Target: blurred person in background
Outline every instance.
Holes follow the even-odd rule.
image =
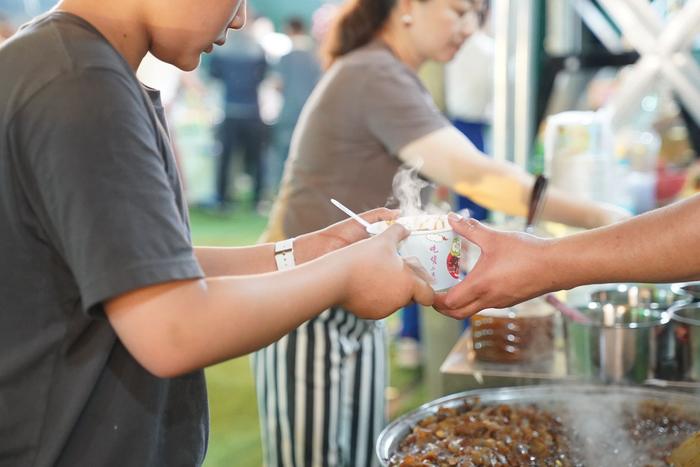
[[[144,87],[134,74],[147,52],[187,72],[198,66],[201,55],[224,43],[228,29],[240,29],[245,24],[245,1],[209,0],[206,5],[190,0],[62,0],[50,12],[34,19],[0,46],[0,328],[0,466],[66,467],[201,466],[206,452],[209,418],[203,367],[247,353],[274,341],[335,303],[355,311],[362,318],[380,319],[412,299],[431,304],[434,292],[397,254],[397,245],[409,233],[397,224],[373,239],[351,219],[289,242],[237,248],[195,248],[191,242],[188,214],[158,92]],[[393,218],[398,214],[382,208],[364,215],[368,221]]]
[[[392,194],[392,180],[402,164],[418,166],[420,174],[492,209],[524,217],[535,178],[516,165],[487,158],[441,114],[415,73],[428,60],[448,62],[475,27],[471,14],[476,7],[470,0],[353,0],[345,3],[325,46],[328,68],[306,105],[296,126],[279,196],[273,208],[264,240],[276,240],[299,235],[345,216],[328,201],[334,197],[355,210],[384,205]],[[268,465],[300,466],[321,464],[366,467],[377,463],[373,445],[385,422],[385,391],[387,382],[386,343],[383,323],[359,320],[341,307],[332,307],[256,355],[254,360],[265,460]],[[554,189],[548,192],[542,215],[546,219],[583,227],[605,225],[628,215],[617,207],[576,200]]]
[[[281,93],[283,102],[278,118],[273,128],[273,149],[277,160],[276,177],[271,183],[270,191],[277,192],[282,167],[288,155],[292,134],[304,104],[308,98],[319,79],[321,74],[321,69],[314,40],[307,34],[303,19],[294,17],[287,20],[285,27],[285,32],[291,40],[292,48],[290,52],[282,56],[274,68],[272,77],[276,87]]]
[[[550,292],[570,289],[579,285],[628,282],[658,283],[700,280],[700,231],[697,227],[697,216],[700,211],[700,194],[616,224],[556,239],[544,239],[518,232],[500,232],[481,225],[477,221],[450,214],[450,223],[457,233],[481,248],[480,257],[466,279],[445,294],[436,295],[435,307],[446,315],[461,319],[488,308],[504,308]]]
[[[233,205],[236,192],[231,168],[240,165],[252,179],[252,207],[256,208],[261,199],[264,176],[264,166],[263,154],[266,137],[266,127],[261,118],[259,102],[259,88],[266,76],[268,65],[264,50],[251,31],[243,30],[229,41],[225,46],[218,49],[212,55],[209,62],[209,72],[212,78],[220,80],[224,87],[224,119],[216,132],[220,145],[220,151],[215,179],[215,196],[203,206],[219,210],[228,210]],[[241,156],[241,164],[236,164],[236,156]]]
[[[325,2],[313,12],[311,24],[311,35],[317,44],[321,44],[325,42],[327,35],[331,29],[341,9],[337,3]]]

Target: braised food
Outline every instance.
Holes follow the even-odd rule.
[[[599,467],[603,465],[658,466],[672,465],[670,459],[671,451],[700,428],[700,418],[686,413],[667,403],[652,401],[629,405],[619,404],[618,411],[598,408],[584,407],[578,414],[571,414],[587,404],[541,408],[536,405],[482,404],[477,396],[456,407],[442,407],[435,413],[419,421],[409,434],[400,442],[398,451],[389,461],[391,467],[412,467],[427,466],[450,467],[513,466]],[[604,410],[599,415],[589,411]]]

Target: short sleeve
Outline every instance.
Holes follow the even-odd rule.
[[[85,310],[124,292],[167,281],[201,277],[202,273],[194,255],[185,218],[178,207],[174,188],[166,172],[163,155],[158,143],[158,133],[138,86],[127,77],[111,70],[89,70],[66,75],[54,81],[32,98],[13,121],[17,164],[29,203],[52,246],[75,278]]]
[[[370,132],[384,144],[392,155],[397,155],[403,147],[435,131],[450,125],[449,121],[442,115],[429,94],[421,84],[416,76],[395,67],[369,70],[366,76],[363,97],[363,110],[367,123]]]

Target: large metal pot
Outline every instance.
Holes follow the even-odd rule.
[[[580,311],[590,319],[588,323],[576,322],[565,316],[564,325],[568,374],[579,378],[608,383],[640,383],[655,376],[658,366],[657,351],[663,331],[670,318],[669,312],[660,309],[642,308],[624,305],[602,304],[593,303],[587,307],[579,307]]]
[[[671,329],[669,325],[659,324],[650,329],[644,326],[642,331],[615,331],[615,355],[608,356],[609,364],[620,365],[620,353],[623,352],[627,361],[626,368],[634,369],[632,374],[624,376],[618,371],[603,378],[597,378],[603,381],[620,382],[642,382],[648,377],[672,380],[678,379],[678,367],[673,339],[670,335]],[[650,310],[667,311],[671,306],[691,303],[693,299],[690,291],[678,286],[684,284],[608,284],[597,286],[590,296],[590,301],[604,305],[622,306],[635,310],[646,309]],[[632,346],[640,351],[618,348],[623,334],[626,340],[624,346]],[[644,341],[649,343],[650,354],[636,345],[644,345]],[[610,338],[611,331],[603,330],[604,339]],[[574,364],[573,369],[575,375],[578,368]],[[632,366],[630,359],[636,360]],[[609,352],[613,347],[607,346]]]
[[[700,416],[700,397],[686,393],[640,387],[599,385],[564,385],[549,385],[473,390],[446,396],[423,405],[417,409],[393,421],[382,431],[377,440],[376,453],[382,465],[388,466],[391,458],[397,453],[401,442],[419,421],[437,412],[439,407],[458,407],[468,399],[478,396],[483,404],[505,403],[519,405],[535,404],[544,409],[553,408],[563,405],[580,409],[585,416],[582,421],[586,425],[588,421],[600,423],[601,429],[596,426],[587,426],[595,437],[596,430],[601,438],[612,438],[620,428],[614,425],[623,421],[615,418],[623,404],[638,404],[648,400],[666,403],[682,409],[689,416]],[[614,458],[618,455],[619,446],[613,444],[608,455]],[[596,459],[600,459],[605,453],[595,452]],[[599,463],[593,465],[623,465],[615,462],[609,464]],[[576,427],[585,434],[585,427]]]

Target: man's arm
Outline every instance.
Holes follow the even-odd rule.
[[[700,232],[696,218],[700,212],[700,194],[689,199],[617,224],[557,239],[541,239],[527,234],[498,232],[483,226],[474,220],[454,219],[450,221],[458,233],[481,248],[481,255],[477,263],[465,280],[447,293],[436,297],[436,308],[448,315],[461,319],[487,308],[503,308],[546,293],[586,284],[616,282],[667,282],[700,280]]]
[[[274,246],[271,242],[255,246],[223,248],[219,247],[195,247],[195,253],[199,262],[207,277],[230,276],[271,272],[277,270],[274,258]],[[368,237],[366,230],[358,223],[350,218],[321,230],[298,236],[294,242],[294,255],[296,265],[302,264]],[[399,215],[399,211],[382,208],[378,208],[359,215],[370,223],[393,219]]]
[[[128,350],[143,366],[157,376],[168,377],[181,374],[256,350],[278,339],[305,321],[333,305],[341,305],[367,320],[383,318],[413,299],[420,303],[432,304],[433,290],[397,255],[397,245],[409,232],[399,226],[393,226],[384,233],[289,270],[265,274],[172,282],[147,287],[126,293],[107,302],[104,307],[109,321]]]

